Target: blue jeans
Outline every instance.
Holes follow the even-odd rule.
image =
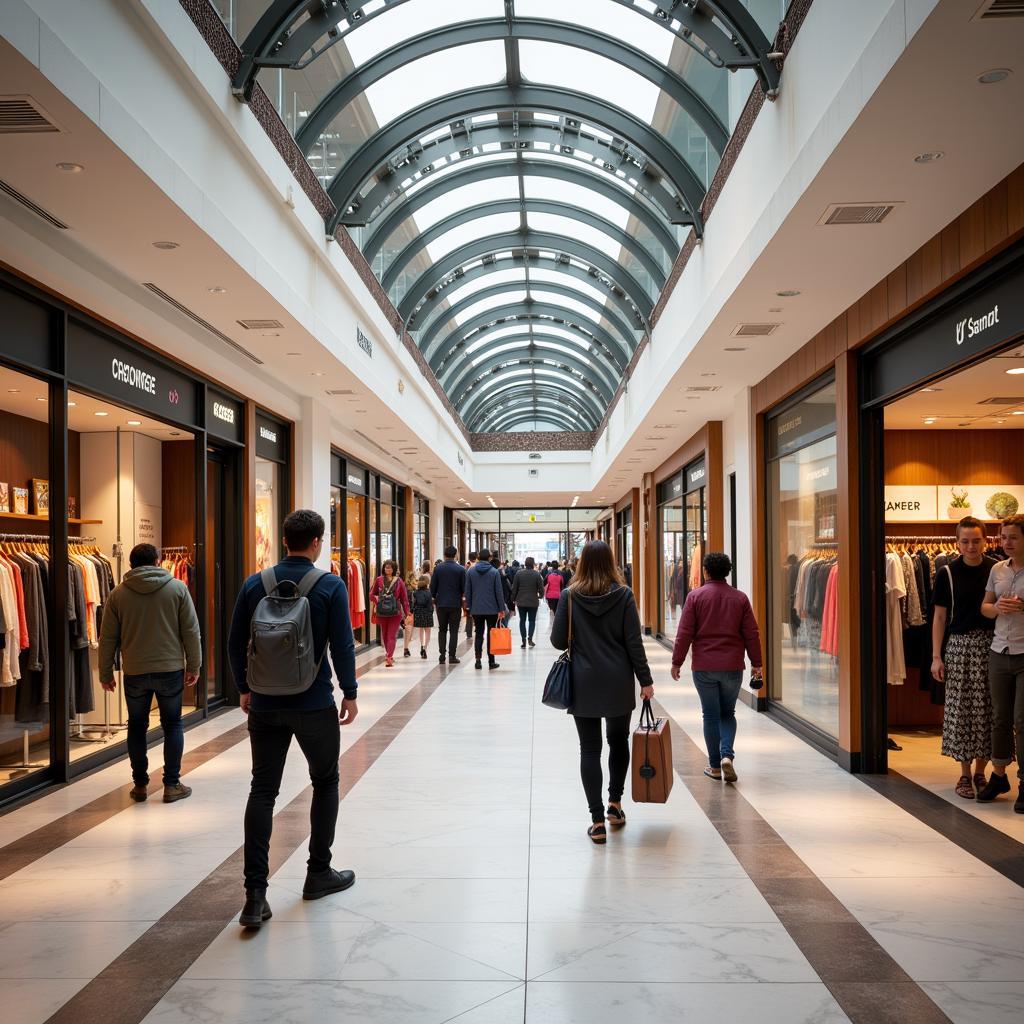
[[[149,785],[147,735],[150,723],[149,717],[153,696],[156,695],[164,737],[163,786],[173,786],[179,782],[184,742],[182,722],[182,700],[184,684],[184,670],[179,671],[124,676],[124,689],[128,713],[127,744],[134,782],[138,785]]]
[[[518,609],[520,621],[519,624],[521,637],[523,642],[533,637],[534,633],[538,607],[525,607],[519,606]]]
[[[734,745],[737,728],[735,706],[742,685],[743,671],[726,671],[704,672],[694,671],[693,677],[702,708],[704,737],[711,767],[720,769],[722,757],[735,758]]]

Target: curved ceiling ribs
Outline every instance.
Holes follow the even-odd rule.
[[[769,41],[741,0],[606,0],[594,24],[518,15],[515,0],[503,0],[504,15],[466,19],[403,37],[397,10],[412,0],[272,0],[246,39],[232,90],[247,102],[261,68],[303,69],[371,22],[396,30],[382,48],[354,67],[347,56],[334,65],[349,68],[314,103],[296,135],[297,145],[329,168],[328,192],[336,208],[327,232],[350,229],[469,430],[508,430],[538,422],[568,430],[595,430],[624,375],[681,244],[680,226],[702,234],[701,212],[709,171],[690,162],[698,151],[722,155],[729,137],[721,103],[711,103],[685,72],[687,47],[716,69],[752,69],[770,99],[778,93],[779,69]],[[389,76],[419,60],[463,47],[504,43],[504,80],[431,97],[368,132],[337,166],[326,163],[339,115]],[[555,45],[613,62],[658,90],[658,109],[650,123],[594,90],[528,81],[520,69],[520,43]],[[608,29],[634,16],[671,34],[664,61]],[[688,117],[684,152],[663,96]],[[518,217],[516,230],[495,230],[495,222]],[[439,0],[416,0],[434,12]],[[451,200],[463,188],[473,201]],[[493,199],[479,187],[495,182]]]

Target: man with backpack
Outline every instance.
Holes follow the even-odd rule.
[[[346,587],[341,579],[314,566],[323,549],[325,522],[317,512],[300,508],[284,518],[283,531],[287,556],[275,566],[247,578],[235,606],[229,637],[229,657],[243,712],[247,713],[252,757],[252,783],[245,814],[244,864],[246,900],[239,922],[254,930],[272,915],[266,898],[269,870],[269,849],[275,805],[291,741],[295,737],[308,763],[313,795],[310,814],[311,834],[303,899],[313,900],[347,889],[355,882],[354,872],[330,867],[339,805],[340,725],[350,725],[358,714],[354,646]],[[335,705],[327,649],[344,696],[340,713]]]

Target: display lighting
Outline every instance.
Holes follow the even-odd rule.
[[[110,414],[105,411],[96,411],[93,416],[100,417],[106,417]]]
[[[1013,417],[1014,416],[1020,416],[1024,415],[1024,410],[1016,410],[1012,412]]]
[[[127,425],[134,426],[141,426],[143,421],[135,419],[126,421]]]
[[[1024,367],[1015,367],[1009,369],[1005,371],[1008,375],[1024,375]]]
[[[69,408],[72,408],[77,406],[77,404],[74,400],[69,400],[67,404]]]
[[[48,399],[45,397],[37,397],[35,401],[40,402],[46,403]]]
[[[7,393],[11,394],[15,394],[20,393],[21,389],[17,388],[8,388]]]

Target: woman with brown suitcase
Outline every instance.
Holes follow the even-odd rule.
[[[573,714],[580,741],[580,773],[592,820],[588,835],[595,844],[605,844],[607,836],[605,818],[613,828],[622,828],[626,820],[620,804],[629,767],[630,719],[636,704],[636,680],[640,681],[642,698],[651,699],[655,690],[643,643],[639,617],[632,591],[625,586],[609,545],[597,539],[584,545],[570,586],[560,594],[550,640],[556,649],[565,650],[570,647],[570,613],[571,617],[571,659],[573,687]],[[602,796],[602,718],[609,747],[608,807],[606,811]]]

